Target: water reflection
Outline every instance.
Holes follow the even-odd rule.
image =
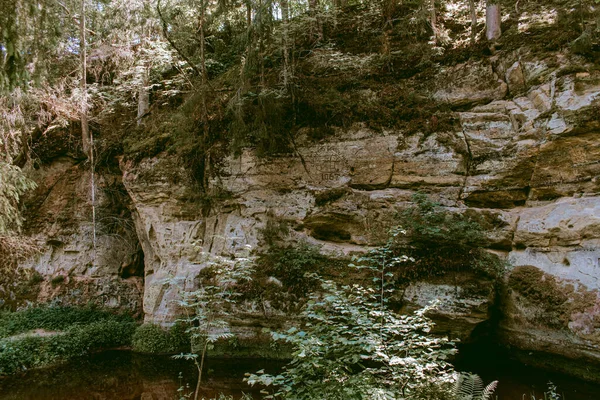
[[[21,375],[0,379],[0,400],[177,400],[177,390],[183,383],[194,389],[196,370],[191,362],[171,359],[167,356],[148,356],[125,351],[109,351],[76,360],[57,367],[30,371]],[[530,400],[533,393],[537,399],[544,399],[543,393],[548,380],[553,380],[565,400],[600,400],[600,386],[578,381],[560,374],[555,374],[524,366],[510,360],[505,352],[497,352],[485,347],[485,349],[462,350],[463,356],[458,362],[458,368],[479,373],[486,382],[500,380],[497,392],[498,400]],[[215,397],[221,392],[239,398],[243,392],[252,394],[258,400],[260,396],[257,389],[251,390],[242,380],[244,372],[253,372],[263,368],[272,373],[281,368],[283,364],[279,361],[245,359],[225,360],[227,359],[209,360],[206,383],[201,394],[205,398]]]
[[[495,393],[498,400],[530,400],[534,398],[538,400],[545,400],[544,393],[548,389],[547,385],[550,380],[557,386],[558,392],[563,400],[600,400],[600,385],[579,380],[566,375],[527,366],[519,362],[512,360],[508,351],[500,347],[488,344],[484,344],[480,346],[466,346],[460,349],[456,367],[460,370],[475,372],[480,375],[486,384],[497,379],[499,383]]]
[[[184,384],[194,389],[196,370],[190,361],[174,360],[167,356],[147,356],[124,351],[108,351],[75,360],[57,367],[30,371],[22,375],[0,379],[0,400],[80,400],[84,399],[103,400],[170,400],[177,399],[177,389]],[[206,374],[207,378],[201,395],[207,398],[214,397],[221,392],[239,397],[244,392],[258,395],[258,390],[249,388],[242,380],[244,372],[252,372],[264,367],[268,369],[279,368],[281,364],[270,361],[250,360],[225,360],[219,359],[208,362],[209,369]]]

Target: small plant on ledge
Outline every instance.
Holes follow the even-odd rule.
[[[399,223],[406,231],[406,239],[397,240],[387,245],[397,253],[405,254],[415,259],[399,271],[398,278],[405,281],[409,281],[430,276],[442,275],[448,272],[469,271],[495,279],[502,275],[506,265],[498,257],[488,252],[484,248],[488,243],[486,236],[486,231],[481,220],[464,214],[448,212],[438,204],[428,199],[426,195],[419,193],[413,196],[414,205],[398,215]]]

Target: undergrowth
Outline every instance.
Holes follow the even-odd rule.
[[[46,336],[35,336],[25,335],[21,337],[17,337],[0,339],[0,375],[8,375],[27,370],[31,368],[40,367],[61,362],[96,351],[130,345],[133,332],[135,328],[135,323],[115,320],[102,320],[82,325],[70,325],[65,331]]]
[[[281,244],[270,246],[267,251],[259,255],[256,262],[253,279],[244,285],[240,290],[244,299],[266,301],[276,309],[288,311],[297,311],[318,286],[317,276],[329,276],[338,274],[340,268],[347,264],[344,260],[334,259],[320,253],[319,248],[301,240],[298,244],[285,246]]]
[[[188,336],[185,332],[187,328],[183,325],[179,323],[174,325],[169,329],[165,329],[157,325],[151,324],[145,324],[138,326],[132,338],[132,342],[133,350],[144,353],[160,354],[163,353],[174,353],[188,350],[190,345]]]
[[[0,313],[0,338],[5,338],[37,329],[42,329],[50,331],[62,331],[76,325],[85,325],[99,322],[130,323],[134,322],[132,316],[116,314],[90,306],[84,308],[43,306],[41,307],[34,307],[15,312],[6,312]]]

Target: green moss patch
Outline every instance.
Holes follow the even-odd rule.
[[[526,305],[532,306],[537,310],[532,317],[532,322],[541,324],[552,328],[569,329],[585,337],[599,336],[595,331],[600,330],[600,308],[597,304],[597,292],[588,290],[583,286],[576,287],[568,282],[560,280],[553,276],[533,266],[518,266],[511,273],[508,280],[508,287],[517,293],[524,300]]]

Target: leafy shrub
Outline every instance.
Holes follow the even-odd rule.
[[[169,340],[169,333],[158,325],[150,324],[143,324],[136,329],[132,339],[133,349],[136,351],[147,353],[168,353],[172,351],[171,344]]]
[[[31,308],[15,312],[7,312],[0,314],[0,338],[3,338],[36,329],[42,329],[56,331],[64,330],[73,325],[83,325],[101,321],[129,322],[133,322],[132,316],[114,314],[109,311],[99,309],[92,306],[84,308],[43,306]]]
[[[160,353],[172,353],[189,349],[189,339],[186,333],[186,328],[182,323],[177,323],[168,330],[166,330],[157,325],[151,324],[144,324],[137,327],[132,339],[133,349],[138,352],[159,354]]]
[[[301,329],[293,328],[284,333],[274,333],[272,338],[290,343],[295,347],[293,359],[280,375],[274,376],[259,372],[248,377],[249,384],[260,384],[275,388],[268,398],[297,399],[350,399],[377,398],[386,399],[401,398],[420,399],[423,392],[431,393],[431,386],[439,387],[437,400],[449,399],[453,380],[452,368],[445,358],[455,352],[451,342],[444,338],[436,338],[428,335],[434,324],[425,315],[427,308],[408,316],[400,316],[380,307],[379,291],[357,285],[339,287],[331,281],[322,281],[323,295],[313,296],[301,315],[305,322]]]
[[[134,322],[127,322],[112,320],[105,320],[82,325],[74,325],[66,331],[47,336],[27,336],[3,339],[0,340],[0,375],[6,375],[29,369],[48,365],[103,349],[113,348],[130,345],[135,326]]]
[[[198,371],[198,379],[193,398],[198,399],[198,394],[202,383],[203,371],[207,352],[213,350],[216,343],[231,340],[235,337],[230,328],[229,319],[232,307],[241,295],[236,289],[243,286],[242,282],[249,281],[253,270],[252,260],[246,254],[231,258],[210,256],[207,261],[208,267],[202,270],[201,281],[197,290],[181,292],[181,300],[177,303],[186,310],[186,317],[180,321],[188,327],[185,332],[189,335],[189,344],[188,352],[173,356],[173,358],[193,361]]]
[[[301,314],[302,324],[300,328],[294,327],[283,333],[272,333],[273,339],[290,343],[294,348],[293,358],[280,375],[272,376],[261,371],[248,377],[247,382],[252,385],[257,383],[274,388],[269,398],[302,400],[323,399],[422,399],[435,398],[439,400],[452,398],[451,384],[456,380],[452,366],[445,360],[457,351],[448,339],[430,335],[434,323],[424,314],[433,307],[427,307],[410,315],[398,315],[391,310],[388,303],[395,290],[391,270],[408,261],[408,257],[394,255],[390,246],[402,231],[396,228],[391,234],[387,245],[373,250],[358,259],[360,264],[349,267],[367,271],[372,275],[365,286],[356,283],[340,287],[332,281],[323,279],[313,274],[313,278],[320,284],[322,291],[312,295]]]
[[[175,351],[187,351],[190,347],[190,339],[189,335],[187,331],[188,328],[186,324],[178,320],[169,330],[169,334],[172,345]]]
[[[496,256],[485,251],[482,247],[488,244],[481,221],[463,214],[447,212],[437,203],[431,201],[423,194],[417,194],[412,197],[415,205],[407,209],[399,215],[400,224],[406,231],[407,240],[402,239],[395,242],[393,247],[396,253],[401,253],[413,258],[413,262],[407,264],[400,274],[400,278],[408,281],[421,278],[425,276],[440,275],[450,271],[474,271],[483,275],[495,278],[501,275],[504,269],[504,263]]]
[[[290,247],[271,247],[268,252],[259,258],[257,272],[267,277],[271,276],[277,278],[282,284],[287,291],[299,296],[304,297],[314,289],[316,281],[312,274],[321,274],[329,260],[324,256],[319,253],[319,248],[304,241],[300,241],[296,246]]]

